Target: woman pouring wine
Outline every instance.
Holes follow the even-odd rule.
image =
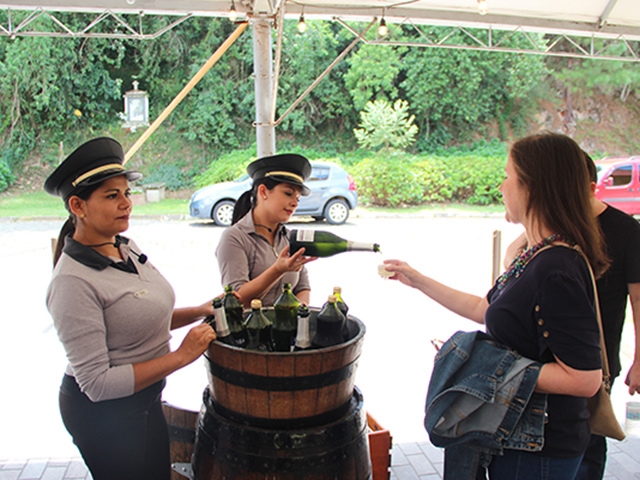
[[[304,257],[304,248],[290,255],[288,231],[284,225],[295,212],[301,195],[309,195],[310,191],[304,184],[311,172],[311,166],[305,157],[295,154],[280,154],[255,160],[246,169],[253,182],[252,188],[240,197],[235,206],[232,224],[223,234],[216,251],[222,284],[232,286],[247,308],[252,299],[261,299],[264,306],[271,306],[279,296],[285,283],[290,283],[293,292],[302,303],[309,304],[310,288],[308,273],[305,265],[316,257]]]

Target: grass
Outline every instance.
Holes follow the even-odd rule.
[[[68,214],[62,202],[59,198],[51,196],[43,192],[31,192],[19,194],[7,194],[0,196],[0,218],[23,218],[46,217],[66,217]],[[159,215],[188,214],[188,199],[166,199],[159,202],[149,203],[142,205],[135,205],[133,208],[133,215]]]
[[[0,195],[0,218],[21,218],[25,219],[43,217],[64,217],[68,215],[60,199],[49,195],[43,192],[15,193]],[[499,213],[504,211],[503,204],[480,206],[455,203],[434,203],[429,205],[407,207],[399,209],[361,206],[357,208],[374,213],[384,213],[399,212],[408,214],[426,212],[472,213],[479,214]],[[133,206],[133,215],[188,215],[188,199],[180,199],[168,198],[157,202]]]

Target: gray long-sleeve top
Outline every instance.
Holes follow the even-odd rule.
[[[273,247],[264,236],[256,232],[251,211],[250,211],[235,224],[224,231],[216,250],[216,255],[220,271],[222,286],[231,285],[236,291],[245,283],[257,277],[274,264],[283,248],[288,245],[288,230],[281,223],[275,233],[275,241]],[[263,306],[272,306],[282,292],[284,283],[291,283],[293,294],[310,289],[309,279],[307,270],[304,266],[300,272],[287,272],[269,289],[262,299]]]
[[[94,402],[129,396],[134,393],[134,379],[133,364],[156,358],[169,352],[170,326],[176,296],[171,286],[150,262],[141,263],[129,251],[140,252],[137,246],[123,237],[118,237],[127,243],[119,247],[125,261],[130,257],[139,273],[126,272],[112,266],[113,260],[67,237],[64,251],[55,268],[46,296],[47,305],[59,337],[65,349],[69,362],[66,373],[75,377],[82,391]]]

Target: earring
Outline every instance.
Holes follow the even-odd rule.
[[[268,198],[265,196],[263,196],[263,199],[265,200]]]

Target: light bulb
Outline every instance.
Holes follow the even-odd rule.
[[[304,14],[301,14],[297,28],[300,33],[304,33],[306,31],[307,27],[307,26],[304,19]]]
[[[477,0],[477,5],[480,15],[486,15],[488,11],[488,7],[487,0]]]
[[[387,35],[388,31],[388,26],[387,28],[386,22],[384,18],[383,17],[380,21],[380,23],[378,29],[378,33],[380,36],[384,36]]]
[[[126,3],[130,5],[133,5],[135,2],[135,0],[126,0]]]
[[[237,13],[234,7],[232,6],[230,10],[229,9],[228,17],[231,22],[235,22],[237,18]]]

